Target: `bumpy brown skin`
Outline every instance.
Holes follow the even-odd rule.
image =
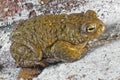
[[[97,17],[95,12],[91,10],[89,10],[85,13],[81,13],[65,14],[56,15],[52,14],[46,15],[41,15],[31,19],[25,21],[21,23],[15,28],[11,34],[11,38],[12,44],[10,48],[10,49],[12,56],[21,67],[25,67],[29,68],[31,67],[41,65],[39,66],[45,67],[49,65],[49,63],[59,62],[60,61],[67,62],[71,62],[77,60],[82,56],[85,51],[87,51],[87,46],[89,41],[99,37],[102,33],[103,34],[105,27],[104,23],[99,19]],[[95,27],[94,31],[87,31],[87,27],[89,26],[95,26]],[[22,75],[19,75],[27,79],[29,75],[26,77]]]

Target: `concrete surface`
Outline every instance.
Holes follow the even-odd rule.
[[[118,40],[108,44],[104,44],[104,45],[98,48],[97,48],[91,52],[87,53],[87,55],[83,58],[79,60],[72,63],[64,63],[48,67],[49,68],[44,69],[42,73],[36,78],[33,79],[36,80],[120,80],[120,40]],[[89,9],[95,10],[98,14],[99,18],[101,18],[105,23],[107,27],[107,28],[111,28],[114,30],[110,33],[116,33],[120,26],[120,0],[85,0],[87,1],[83,4],[76,7],[72,7],[70,12],[66,10],[59,12],[62,13],[76,13],[88,10]],[[0,80],[16,80],[16,78],[20,69],[21,68],[17,68],[16,69],[17,65],[10,55],[9,48],[10,44],[11,44],[9,40],[9,36],[11,32],[11,30],[7,29],[1,29],[0,27],[0,46],[2,46],[2,48],[0,50],[0,64],[3,64],[4,68],[3,69],[0,73]],[[35,2],[37,4],[35,0],[27,0],[33,2]],[[37,12],[37,14],[42,14],[39,12]],[[81,0],[77,0],[75,1],[79,1]],[[15,17],[18,19],[16,15]],[[55,0],[53,2],[54,4]],[[72,5],[74,5],[73,3]]]

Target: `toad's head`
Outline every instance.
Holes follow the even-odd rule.
[[[102,33],[103,35],[103,33],[105,30],[105,24],[98,18],[97,17],[95,12],[91,10],[88,10],[85,14],[85,20],[84,20],[80,29],[81,29],[80,32],[81,30],[81,35],[84,37],[86,37],[90,40],[92,40],[99,37]]]

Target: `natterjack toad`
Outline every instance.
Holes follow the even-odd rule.
[[[89,41],[99,37],[104,32],[105,28],[105,26],[103,22],[96,16],[96,12],[92,11],[93,10],[89,10],[85,12],[87,13],[79,13],[65,14],[53,15],[55,14],[42,15],[32,18],[21,23],[15,28],[11,34],[11,36],[10,38],[12,42],[10,49],[12,56],[19,65],[24,69],[19,75],[19,77],[22,77],[26,79],[30,79],[35,76],[35,74],[39,73],[39,71],[37,71],[36,66],[46,67],[52,63],[59,62],[71,62],[80,59],[81,57],[88,48],[87,47]],[[31,71],[32,73],[29,72]]]

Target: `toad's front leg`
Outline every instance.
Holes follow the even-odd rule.
[[[88,42],[89,41],[86,41],[82,43],[76,45],[74,44],[69,43],[69,42],[62,41],[58,41],[51,47],[51,51],[53,55],[54,53],[54,57],[59,59],[64,62],[70,62],[80,59],[78,58],[82,58],[80,57],[84,54],[83,53],[87,51],[87,47],[86,46]]]

